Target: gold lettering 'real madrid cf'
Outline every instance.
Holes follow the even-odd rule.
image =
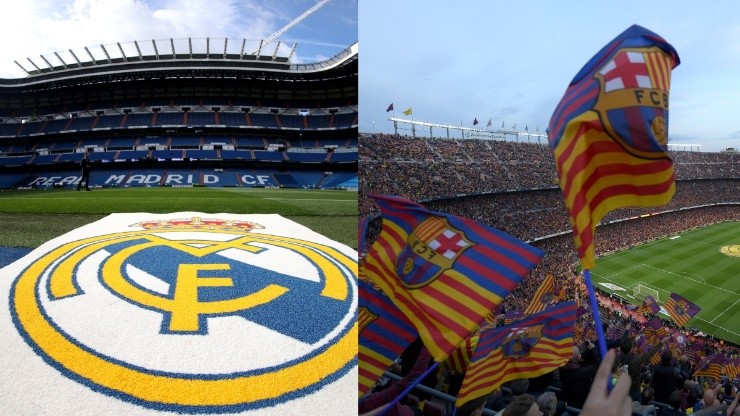
[[[100,235],[65,243],[34,260],[18,277],[11,292],[11,312],[21,334],[34,350],[63,374],[97,390],[144,406],[173,411],[201,412],[232,411],[264,407],[316,389],[344,374],[355,363],[357,352],[356,290],[357,260],[331,245],[284,236],[250,232],[233,223],[198,221],[179,223],[170,221],[165,223],[141,223],[144,229]],[[211,372],[183,371],[147,367],[128,356],[114,356],[116,349],[102,350],[69,332],[64,326],[65,320],[55,321],[56,315],[70,305],[83,306],[92,286],[126,306],[160,319],[163,325],[156,331],[167,343],[178,338],[209,337],[208,323],[225,317],[252,318],[251,327],[255,329],[261,315],[272,315],[274,309],[260,315],[259,309],[296,295],[295,285],[316,285],[316,298],[340,312],[334,323],[314,336],[315,341],[295,340],[303,349],[289,360],[261,368],[256,362]],[[287,275],[241,263],[231,259],[267,254],[272,251],[315,267],[313,279],[301,278],[296,284]],[[148,273],[135,266],[148,263],[152,251],[158,253],[172,253],[172,259],[157,259],[168,264],[167,278],[152,276],[155,281],[170,282],[166,290],[156,290],[136,280],[132,275]],[[290,335],[287,331],[276,335],[287,341]],[[264,332],[277,333],[279,329],[267,327]],[[81,273],[88,273],[84,284],[80,283]],[[240,333],[229,335],[237,338],[247,336]],[[293,298],[287,305],[300,303]]]

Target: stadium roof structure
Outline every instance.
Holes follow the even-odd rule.
[[[259,73],[268,78],[273,74],[279,74],[283,80],[286,74],[304,75],[321,73],[329,69],[341,66],[357,58],[359,45],[355,42],[331,58],[319,62],[303,63],[292,63],[298,44],[279,41],[275,44],[246,39],[212,38],[197,38],[175,39],[164,39],[110,44],[42,55],[37,58],[27,58],[28,64],[15,63],[27,73],[25,78],[11,79],[0,79],[0,87],[20,87],[49,82],[61,82],[99,76],[105,77],[107,82],[141,76],[152,77],[157,71],[170,76],[185,76],[208,77],[215,73],[217,77],[236,77],[242,72]]]

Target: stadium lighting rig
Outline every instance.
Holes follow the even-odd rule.
[[[547,135],[539,133],[530,133],[526,131],[507,130],[497,129],[498,130],[475,128],[444,124],[432,123],[400,118],[392,117],[388,119],[393,122],[395,134],[398,134],[398,123],[404,123],[411,124],[412,128],[412,134],[415,138],[416,126],[429,127],[430,137],[433,137],[432,128],[441,128],[446,130],[448,140],[450,137],[450,130],[460,131],[464,139],[467,131],[469,137],[482,135],[494,138],[504,138],[508,135],[512,135],[517,137],[523,136],[529,139],[536,138],[538,142],[542,139],[547,140]]]

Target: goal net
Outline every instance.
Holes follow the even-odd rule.
[[[643,284],[637,283],[633,288],[633,294],[636,298],[640,299],[644,299],[648,295],[652,296],[657,302],[660,302],[658,290],[647,286]]]

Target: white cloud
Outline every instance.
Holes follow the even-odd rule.
[[[280,28],[282,18],[275,12],[255,2],[239,0],[165,0],[161,1],[123,0],[70,0],[64,1],[33,0],[11,3],[4,8],[4,23],[0,27],[0,36],[7,41],[0,45],[0,77],[20,77],[25,74],[12,62],[16,60],[28,67],[27,57],[37,57],[42,54],[97,45],[138,40],[194,37],[263,39]]]

